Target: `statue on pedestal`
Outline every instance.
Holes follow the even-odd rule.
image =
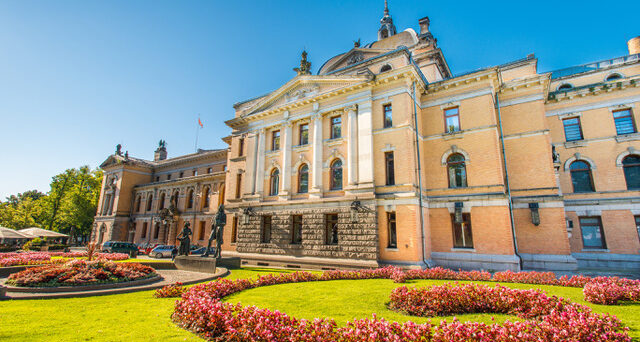
[[[226,223],[226,215],[224,212],[224,206],[225,205],[221,204],[215,217],[214,221],[212,225],[210,236],[208,242],[207,248],[202,257],[208,257],[210,251],[212,242],[215,238],[216,244],[214,256],[217,260],[221,258],[221,247],[223,243],[223,233],[224,227]]]
[[[190,252],[190,235],[192,235],[192,231],[191,231],[189,222],[185,222],[185,224],[183,230],[182,230],[177,238],[180,242],[179,248],[178,255],[183,255],[188,256]]]

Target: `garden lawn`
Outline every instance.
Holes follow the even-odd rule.
[[[135,293],[83,298],[38,300],[0,301],[0,341],[106,341],[199,341],[198,337],[174,325],[171,320],[175,298],[153,299],[153,290]],[[235,302],[278,310],[298,318],[333,317],[340,326],[350,319],[371,317],[372,312],[388,320],[424,322],[429,319],[406,316],[386,309],[390,293],[393,288],[405,285],[425,286],[444,283],[449,281],[421,280],[408,281],[404,284],[397,284],[390,280],[345,280],[288,284],[263,287],[244,291],[225,298],[226,301]],[[597,312],[608,312],[617,315],[625,325],[630,327],[630,335],[640,342],[640,303],[611,306],[596,305],[585,302],[580,288],[572,288],[502,283],[506,286],[520,289],[541,288],[551,295],[557,295],[591,307]],[[239,269],[231,271],[230,279],[252,278],[269,273],[281,273],[289,271],[258,269]],[[516,317],[504,315],[481,314],[477,315],[459,315],[460,320],[474,320],[490,323],[493,315],[498,323]],[[433,318],[432,322],[438,322],[439,318]],[[491,286],[496,283],[485,282]]]

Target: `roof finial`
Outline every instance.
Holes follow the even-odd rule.
[[[385,0],[385,4],[384,15],[387,16],[388,16],[389,12],[388,8],[388,4],[387,0]]]
[[[389,16],[388,2],[389,1],[385,0],[385,6],[383,18],[380,20],[381,26],[378,32],[378,40],[381,40],[396,34],[396,29],[394,25],[393,26],[393,21],[390,15]]]

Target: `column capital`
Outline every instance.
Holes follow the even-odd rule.
[[[294,123],[290,120],[287,120],[282,123],[282,127],[285,128],[291,128],[293,124]]]
[[[347,106],[343,109],[345,113],[353,112],[357,112],[358,108],[358,105],[356,104],[348,106]]]
[[[322,114],[318,112],[314,112],[311,116],[311,120],[316,121],[322,119]]]

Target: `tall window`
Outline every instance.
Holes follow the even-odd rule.
[[[457,153],[449,156],[447,160],[448,175],[449,183],[449,188],[458,188],[467,186],[467,181],[465,159],[462,154]]]
[[[278,130],[272,132],[272,150],[275,151],[280,149],[280,131]]]
[[[590,166],[586,162],[578,160],[573,162],[570,166],[570,171],[574,192],[594,192],[594,188]]]
[[[393,152],[385,152],[384,157],[385,155],[385,163],[386,181],[386,185],[394,185],[395,183],[394,166],[394,156]]]
[[[136,212],[140,212],[141,208],[141,198],[139,195],[136,200],[136,204],[135,209],[136,207]]]
[[[635,126],[631,111],[630,109],[623,109],[625,110],[614,111],[613,114],[616,130],[618,135],[627,134],[636,132]]]
[[[456,223],[455,220],[455,215],[452,214],[451,216],[453,228],[453,242],[454,248],[473,248],[473,242],[471,225],[470,214],[466,213],[462,213],[462,222]]]
[[[325,229],[325,240],[326,244],[331,245],[338,245],[338,214],[327,214],[325,217],[326,224]]]
[[[146,211],[151,211],[153,199],[153,195],[151,194],[150,194],[147,199],[146,207]]]
[[[212,173],[212,169],[210,166],[207,170],[207,172],[208,174]]]
[[[187,208],[193,208],[194,201],[193,190],[189,190],[187,200]]]
[[[238,151],[238,156],[243,156],[244,152],[244,138],[240,138],[239,141],[238,146],[239,144]]]
[[[279,187],[279,171],[276,167],[271,173],[270,180],[270,196],[274,196],[278,195]]]
[[[604,234],[602,229],[602,225],[600,217],[580,217],[579,220],[582,234],[583,248],[590,249],[606,249],[606,243]]]
[[[179,191],[176,190],[172,196],[170,200],[171,200],[171,204],[175,207],[177,207],[179,194]]]
[[[299,145],[307,145],[309,142],[309,125],[305,123],[306,124],[301,124],[299,130],[300,138]]]
[[[167,176],[167,180],[171,180],[171,176],[173,175],[169,174]]]
[[[264,243],[269,243],[271,239],[271,216],[267,215],[266,215],[262,217],[262,221],[261,242]]]
[[[390,104],[387,104],[383,105],[383,117],[384,115],[383,122],[383,127],[386,128],[392,127],[392,105]]]
[[[197,240],[204,240],[205,238],[205,221],[200,221],[199,226],[199,239]]]
[[[194,170],[193,170],[192,174],[193,176],[197,176],[198,174],[198,170],[196,169]]]
[[[626,157],[622,161],[624,172],[625,178],[628,190],[636,190],[640,189],[640,157],[635,155],[630,155]]]
[[[637,230],[639,240],[640,238],[640,216],[634,216],[636,228]]]
[[[307,164],[304,164],[300,166],[298,173],[298,193],[308,193],[309,173],[309,169]]]
[[[148,223],[146,222],[144,222],[142,228],[141,237],[142,239],[146,238],[147,234],[148,227]]]
[[[209,208],[210,204],[210,194],[209,187],[205,187],[203,193],[203,208]]]
[[[330,138],[333,139],[340,138],[341,136],[341,119],[340,115],[335,117],[331,118],[331,123]]]
[[[235,198],[241,198],[242,192],[241,194],[242,184],[242,173],[241,175],[240,173],[236,175],[236,185],[235,194]]]
[[[183,178],[184,177],[184,173],[182,170],[179,174],[179,178]]]
[[[581,128],[580,117],[575,117],[573,118],[569,118],[563,120],[564,129],[566,141],[574,141],[583,139]]]
[[[160,225],[159,223],[155,226],[153,238],[157,240],[159,237]]]
[[[330,174],[331,176],[330,189],[333,190],[342,190],[342,180],[343,176],[342,167],[342,162],[340,159],[336,159],[331,165],[331,170]]]
[[[396,221],[396,213],[394,212],[387,212],[387,218],[388,240],[388,247],[391,248],[397,248],[397,242]]]
[[[232,222],[231,241],[231,243],[236,243],[237,241],[238,229],[238,217],[236,216],[234,216]]]
[[[449,133],[454,132],[460,131],[459,107],[453,107],[455,108],[450,108],[445,110],[444,113],[445,128],[445,132]]]
[[[162,193],[160,196],[160,197],[158,205],[158,209],[160,210],[164,209],[165,205],[165,193]]]
[[[294,244],[301,244],[302,242],[302,215],[293,215],[292,218],[292,230],[291,243]]]

